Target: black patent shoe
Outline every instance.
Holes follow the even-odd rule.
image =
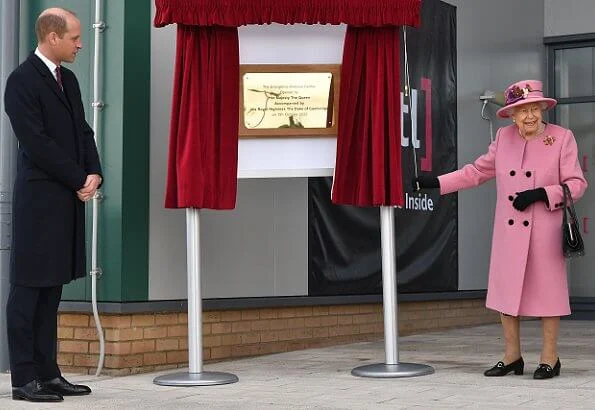
[[[63,397],[59,394],[55,393],[44,388],[42,384],[38,380],[34,380],[22,386],[18,387],[12,387],[12,400],[25,400],[35,402],[56,402],[63,401]]]
[[[489,369],[484,372],[484,376],[491,377],[504,376],[513,371],[515,375],[522,375],[524,370],[524,361],[522,357],[513,362],[507,365],[500,361],[493,367]]]
[[[548,364],[543,363],[538,366],[534,373],[533,378],[536,379],[547,379],[552,378],[555,376],[559,376],[561,367],[561,364],[559,358],[553,368]]]
[[[42,382],[42,385],[48,390],[56,393],[63,396],[72,396],[87,395],[91,393],[91,389],[87,386],[83,385],[76,385],[69,382],[61,376],[48,381]]]

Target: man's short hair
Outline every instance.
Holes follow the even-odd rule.
[[[67,22],[66,15],[68,14],[76,18],[76,13],[66,9],[60,9],[64,13],[45,12],[40,15],[37,20],[35,25],[35,29],[37,40],[39,43],[43,42],[49,33],[55,32],[61,39],[67,31]]]

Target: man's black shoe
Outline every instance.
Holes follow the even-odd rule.
[[[42,382],[43,387],[50,391],[58,394],[64,396],[70,396],[87,395],[91,393],[91,389],[87,386],[83,385],[76,385],[72,384],[65,379],[61,376],[47,381]]]
[[[12,387],[12,396],[13,400],[26,400],[34,402],[54,402],[63,401],[63,397],[59,394],[46,390],[40,382],[36,380],[34,380],[22,386],[18,387]]]

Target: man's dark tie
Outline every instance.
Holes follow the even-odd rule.
[[[55,70],[56,76],[56,80],[61,89],[63,90],[63,86],[61,72],[61,67],[59,66],[57,66]]]

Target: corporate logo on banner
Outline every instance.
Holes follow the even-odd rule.
[[[401,147],[407,147],[412,145],[415,150],[421,147],[418,135],[418,109],[419,93],[415,88],[411,90],[410,100],[410,104],[404,103],[405,97],[404,91],[400,93],[401,109]],[[425,139],[426,155],[421,158],[420,170],[432,172],[432,80],[423,76],[421,79],[421,89],[425,95],[423,103],[425,132]],[[404,126],[406,114],[410,116],[411,130],[410,136],[406,131]],[[409,106],[411,106],[411,112],[409,112]]]
[[[456,291],[458,287],[458,243],[457,226],[458,210],[456,194],[440,196],[437,189],[413,192],[412,181],[416,167],[419,174],[436,176],[455,170],[457,166],[456,121],[456,8],[440,0],[424,0],[422,4],[420,29],[407,28],[407,42],[411,95],[401,95],[401,163],[405,201],[404,208],[396,208],[395,229],[397,279],[400,292],[425,292]],[[331,178],[309,178],[309,274],[308,279],[309,295],[382,294],[382,265],[380,247],[380,224],[378,207],[365,208],[333,205],[330,200]],[[401,84],[405,84],[403,72],[405,71],[404,56],[401,54]]]
[[[424,100],[419,104],[419,91],[415,88],[411,90],[410,96],[406,97],[404,92],[400,92],[401,110],[401,146],[405,148],[410,147],[417,150],[420,149],[421,145],[418,135],[418,110],[423,110],[425,119],[424,123],[425,133],[425,157],[419,158],[421,171],[432,172],[432,84],[431,79],[422,76],[421,81],[421,89],[424,95]],[[434,200],[426,193],[411,194],[405,190],[405,209],[429,212],[434,211]],[[411,127],[410,133],[407,133],[404,126],[407,114],[409,114]],[[405,103],[405,98],[410,98],[408,103]]]

